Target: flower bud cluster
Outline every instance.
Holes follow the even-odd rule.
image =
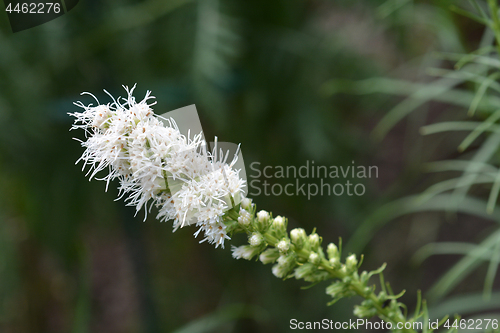
[[[256,212],[254,205],[244,199],[240,206],[238,222],[241,228],[240,231],[245,231],[249,236],[249,244],[238,247],[233,247],[233,256],[246,259],[251,259],[254,255],[243,256],[239,254],[247,250],[249,245],[252,248],[261,247],[261,252],[259,256],[260,261],[266,264],[274,264],[272,271],[274,275],[280,278],[286,278],[293,277],[314,283],[329,279],[329,273],[324,269],[320,267],[325,258],[321,245],[322,238],[316,233],[307,235],[304,229],[297,228],[292,230],[289,236],[287,232],[288,220],[282,216],[273,217],[269,212],[263,210]]]
[[[349,254],[343,262],[341,248],[332,243],[327,245],[325,254],[322,247],[322,239],[314,230],[309,236],[303,228],[296,228],[287,233],[287,219],[281,216],[273,217],[271,213],[263,210],[256,212],[256,206],[244,198],[245,206],[242,202],[239,212],[238,223],[241,229],[236,231],[245,231],[249,236],[249,244],[238,247],[233,247],[233,257],[250,260],[258,255],[259,260],[265,264],[273,264],[272,272],[276,277],[283,278],[295,277],[314,284],[329,279],[335,279],[326,289],[326,293],[332,297],[331,305],[343,298],[359,295],[366,299],[354,309],[354,314],[361,318],[369,318],[378,314],[380,309],[385,309],[383,314],[385,319],[395,322],[406,321],[399,308],[400,304],[394,299],[400,296],[389,296],[383,291],[376,295],[374,291],[374,286],[369,286],[369,280],[373,275],[381,273],[385,269],[385,264],[378,270],[358,273],[358,267],[362,258],[358,260],[355,254]],[[390,299],[389,305],[384,305]]]

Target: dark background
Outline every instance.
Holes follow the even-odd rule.
[[[222,250],[192,238],[196,228],[184,228],[173,234],[171,224],[155,221],[153,213],[145,222],[116,198],[116,185],[104,193],[105,183],[87,180],[76,161],[84,150],[71,137],[83,138],[83,133],[69,132],[73,119],[66,113],[79,111],[73,101],[93,102],[80,92],[92,92],[103,102],[109,102],[102,88],[117,96],[125,94],[121,86],[137,84],[136,97],[140,99],[149,88],[157,98],[156,114],[196,103],[206,137],[241,144],[249,176],[251,163],[300,166],[313,159],[317,165],[376,165],[380,177],[364,181],[368,192],[363,196],[317,196],[312,198],[263,195],[253,198],[258,207],[289,218],[291,227],[316,228],[326,243],[343,238],[347,252],[365,253],[364,269],[374,269],[388,262],[386,277],[397,291],[408,290],[402,300],[413,310],[418,288],[425,292],[458,260],[458,256],[435,256],[418,265],[410,259],[421,246],[434,241],[474,241],[486,235],[493,222],[476,217],[430,212],[396,217],[395,207],[383,205],[425,189],[434,180],[422,171],[422,163],[434,159],[454,158],[459,140],[440,141],[419,136],[420,125],[467,112],[434,102],[403,119],[380,141],[371,134],[378,121],[402,98],[383,94],[354,94],[347,92],[348,82],[374,77],[394,77],[409,81],[426,80],[425,68],[440,63],[431,56],[433,51],[469,52],[477,48],[484,27],[449,11],[447,1],[406,1],[190,0],[104,1],[82,0],[72,11],[48,23],[13,35],[6,14],[0,14],[0,332],[174,332],[289,332],[289,319],[348,321],[359,298],[347,299],[327,308],[326,283],[302,291],[303,281],[276,279],[267,265],[232,259],[229,247],[245,243],[244,237],[237,237]],[[457,294],[481,291],[486,268],[476,271],[453,291]],[[351,237],[360,225],[371,225],[364,237]],[[430,306],[442,305],[442,298]]]

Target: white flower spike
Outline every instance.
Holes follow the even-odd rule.
[[[201,132],[191,137],[182,135],[173,119],[161,119],[153,113],[151,106],[155,104],[149,90],[139,103],[133,96],[135,85],[131,89],[124,87],[128,97],[115,99],[108,93],[114,102],[106,104],[100,104],[96,97],[89,93],[97,101],[97,105],[85,105],[81,102],[74,103],[85,110],[69,114],[77,118],[71,129],[85,129],[87,141],[80,141],[85,150],[83,154],[77,162],[83,161],[83,169],[90,164],[87,174],[90,180],[103,170],[109,170],[108,174],[99,180],[106,180],[106,191],[111,180],[119,179],[119,199],[124,198],[128,205],[136,207],[137,211],[144,207],[146,215],[154,204],[160,209],[157,218],[162,221],[173,220],[174,231],[183,226],[194,224],[199,227],[195,237],[202,231],[205,237],[202,241],[207,241],[218,246],[224,247],[224,240],[229,239],[222,218],[224,214],[243,198],[245,183],[239,176],[239,171],[232,168],[236,162],[237,152],[231,163],[225,163],[228,157],[217,151],[217,144],[212,152],[208,152]]]

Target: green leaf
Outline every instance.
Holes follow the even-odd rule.
[[[491,214],[494,210],[500,190],[500,172],[497,172],[497,177],[496,175],[495,181],[490,192],[487,205],[487,212]]]
[[[462,180],[457,184],[456,189],[452,195],[452,199],[450,203],[449,209],[456,210],[457,206],[461,204],[462,201],[465,197],[471,186],[475,183],[475,179],[478,175],[478,172],[480,163],[485,163],[496,153],[500,144],[500,134],[494,133],[484,142],[471,160],[471,161],[479,163],[470,164],[464,172],[462,176]],[[473,175],[470,177],[468,176]]]
[[[346,247],[354,253],[361,252],[372,237],[375,232],[387,223],[398,217],[408,214],[429,211],[444,211],[448,209],[453,194],[440,194],[433,197],[433,200],[422,202],[419,199],[419,195],[410,196],[387,203],[376,210],[362,222],[350,239]],[[466,196],[456,208],[457,212],[468,214],[499,222],[500,220],[500,213],[496,212],[489,214],[486,211],[486,202],[483,200]]]
[[[489,300],[484,300],[482,293],[478,293],[466,294],[452,297],[435,305],[429,309],[430,316],[433,318],[444,316],[448,314],[460,313],[463,315],[497,309],[500,307],[500,292],[494,292]]]
[[[468,113],[469,116],[473,116],[476,110],[484,96],[487,90],[492,84],[500,75],[500,73],[496,72],[487,77],[481,84],[477,91],[471,104],[469,108]]]
[[[438,242],[427,244],[421,248],[414,254],[411,261],[418,265],[420,264],[429,257],[433,255],[465,255],[469,254],[473,250],[477,249],[478,245],[470,243],[460,242]],[[485,253],[480,257],[485,261],[489,260],[491,255],[491,251]]]
[[[389,111],[383,119],[378,123],[373,132],[374,136],[379,139],[383,138],[393,126],[418,107],[442,95],[460,83],[460,80],[444,78],[427,84],[420,89],[410,94],[407,99],[404,100]]]
[[[488,300],[491,296],[491,295],[496,274],[497,274],[498,266],[500,262],[500,237],[498,237],[496,241],[496,245],[494,247],[490,262],[486,276],[484,285],[483,298]]]
[[[500,228],[487,238],[479,245],[473,249],[463,258],[456,263],[446,274],[441,277],[437,283],[435,283],[428,293],[428,300],[436,300],[441,298],[448,293],[474,269],[482,262],[485,254],[491,251],[491,247],[495,245],[500,235]]]
[[[422,193],[420,195],[417,204],[427,201],[431,199],[435,196],[446,191],[456,189],[460,187],[460,186],[469,187],[472,185],[493,183],[495,179],[495,174],[488,173],[484,173],[480,174],[468,174],[468,175],[446,180],[436,183],[429,187]]]
[[[488,26],[491,26],[491,21],[482,17],[478,16],[474,14],[469,11],[463,9],[454,5],[450,5],[450,10],[467,17],[475,21]]]
[[[488,173],[493,176],[500,170],[492,165],[487,163],[477,162],[466,160],[444,160],[440,161],[432,162],[425,164],[425,171],[430,172],[456,171],[464,171],[469,168],[471,164],[475,164],[476,170],[480,173]]]

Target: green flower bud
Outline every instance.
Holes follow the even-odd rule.
[[[373,303],[374,304],[372,300],[370,299],[366,299],[368,300],[364,300],[361,305],[369,307],[373,307]]]
[[[309,275],[305,276],[304,279],[305,281],[314,283],[323,281],[329,279],[330,276],[328,272],[316,269],[314,272]]]
[[[249,245],[246,245],[238,247],[233,246],[232,249],[232,254],[233,258],[238,259],[244,259],[249,260],[256,255],[259,251],[259,249],[251,246]]]
[[[341,281],[336,281],[326,288],[326,293],[334,298],[334,301],[341,299],[341,298],[353,296],[356,294],[349,286]]]
[[[264,240],[263,236],[258,232],[254,232],[250,238],[249,237],[249,242],[251,246],[256,247],[260,246]]]
[[[248,198],[243,198],[243,200],[241,202],[241,207],[246,210],[247,210],[251,207],[252,203],[252,200]]]
[[[315,265],[308,263],[306,263],[296,268],[294,274],[296,279],[302,279],[310,275],[316,270],[316,266],[313,266]]]
[[[338,258],[334,257],[335,258],[331,258],[329,261],[332,267],[336,269],[340,267],[340,260]]]
[[[269,225],[269,220],[270,216],[268,212],[263,210],[262,210],[257,213],[257,217],[255,221],[255,225],[257,229],[258,230],[262,232],[263,232],[268,229]]]
[[[357,266],[358,262],[356,258],[355,254],[352,254],[346,258],[346,269],[348,272],[352,272],[357,271]]]
[[[268,211],[262,210],[257,213],[257,218],[259,222],[263,223],[267,223],[269,220],[269,213],[267,212]]]
[[[309,241],[311,248],[313,251],[317,251],[319,248],[321,241],[321,240],[318,234],[316,233],[309,235]]]
[[[278,236],[278,237],[282,237],[285,235],[287,226],[286,219],[280,216],[277,216],[277,217],[273,219],[272,227],[273,227]]]
[[[329,259],[335,258],[339,259],[339,253],[338,248],[335,244],[331,243],[327,245],[327,254]]]
[[[312,252],[309,257],[308,259],[309,261],[310,262],[316,265],[318,265],[320,263],[321,259],[319,255],[317,253],[313,252]]]
[[[278,259],[278,263],[272,267],[272,272],[275,276],[279,278],[283,278],[287,276],[296,265],[296,261],[294,256],[290,255],[281,255]]]
[[[362,318],[369,318],[374,316],[378,313],[375,307],[373,307],[373,304],[370,304],[365,301],[360,305],[356,305],[354,309],[354,314],[359,317]]]
[[[352,278],[350,276],[346,276],[343,278],[343,282],[346,284],[350,284],[352,282]]]
[[[363,271],[360,276],[360,282],[365,285],[366,285],[370,278],[370,275],[366,272],[368,271]]]
[[[285,253],[289,250],[290,246],[290,241],[287,239],[282,239],[276,246],[276,247],[281,253]]]
[[[273,263],[277,260],[279,256],[279,252],[277,249],[273,248],[269,248],[262,253],[261,254],[259,258],[262,263],[265,264]]]
[[[296,228],[296,229],[291,230],[290,235],[292,242],[297,248],[297,249],[301,249],[303,246],[306,240],[306,234],[304,229],[300,228]]]
[[[336,298],[341,297],[341,296],[344,292],[346,289],[346,287],[344,283],[340,281],[336,281],[326,288],[326,293],[334,298]]]

